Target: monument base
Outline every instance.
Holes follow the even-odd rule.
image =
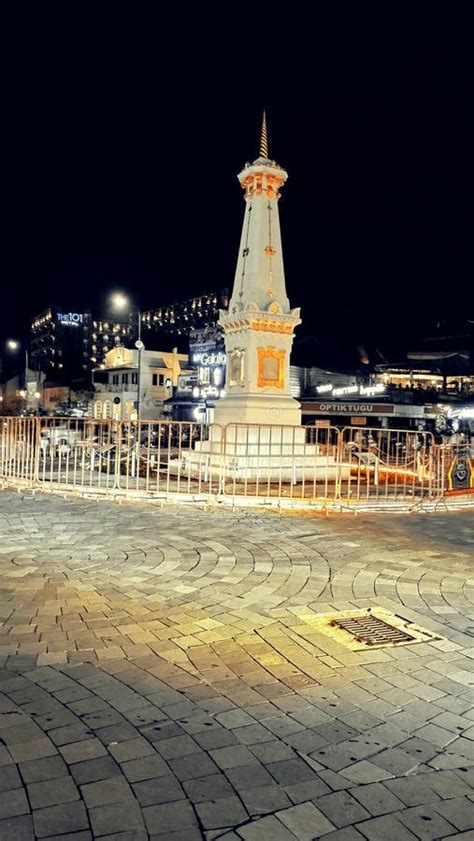
[[[289,396],[272,396],[270,400],[268,395],[247,395],[238,395],[226,396],[216,404],[214,415],[214,423],[224,426],[228,424],[235,424],[236,418],[241,424],[301,426],[301,407],[299,402]]]
[[[320,481],[348,478],[350,474],[350,465],[337,463],[331,447],[306,442],[308,429],[300,426],[257,425],[229,424],[224,428],[215,424],[209,427],[209,440],[196,442],[194,450],[185,452],[181,460],[181,467],[192,476],[207,478],[210,473],[223,475],[229,480],[244,481],[271,481],[295,483],[301,481]]]

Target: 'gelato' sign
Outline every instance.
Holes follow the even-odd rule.
[[[218,365],[226,365],[226,354],[221,351],[216,351],[214,352],[201,352],[193,353],[192,358],[193,363],[205,366]]]

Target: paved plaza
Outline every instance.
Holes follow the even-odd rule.
[[[283,517],[270,511],[225,511],[73,499],[0,491],[0,841],[92,841],[119,841],[224,839],[228,841],[308,841],[319,837],[332,841],[474,838],[474,512]],[[393,648],[353,651],[318,628],[317,614],[377,606],[386,608],[434,633],[439,639]]]

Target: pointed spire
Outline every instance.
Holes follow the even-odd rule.
[[[266,113],[264,109],[263,116],[261,134],[259,156],[262,158],[268,159],[268,143],[267,134],[266,117]]]

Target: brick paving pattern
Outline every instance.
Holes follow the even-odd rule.
[[[471,512],[406,515],[282,517],[278,514],[110,503],[1,491],[0,502],[0,841],[146,841],[194,841],[198,839],[309,841],[321,837],[332,841],[430,839],[474,839],[474,517]],[[378,606],[399,614],[442,638],[399,648],[351,651],[320,631],[312,621],[319,613]]]

